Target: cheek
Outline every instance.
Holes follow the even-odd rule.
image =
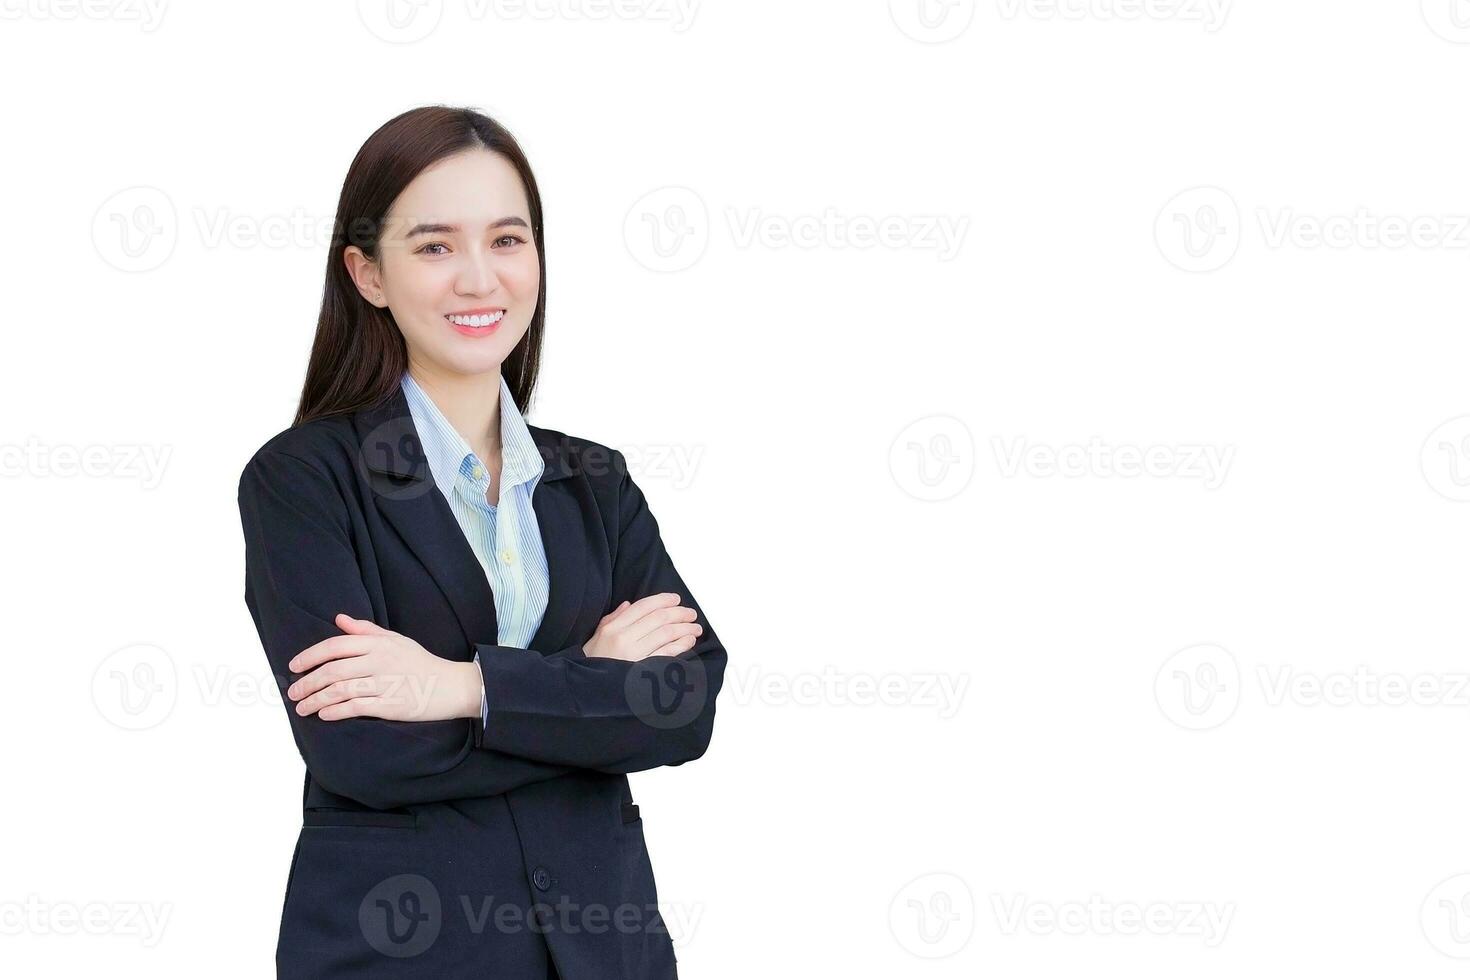
[[[411,255],[390,257],[384,268],[385,276],[392,286],[391,292],[394,305],[404,310],[440,309],[445,295],[452,290],[452,271],[447,263],[439,264],[415,261]]]
[[[501,273],[502,280],[520,299],[534,302],[538,292],[540,271],[536,252],[527,249],[525,254],[517,257],[513,263],[508,263]]]

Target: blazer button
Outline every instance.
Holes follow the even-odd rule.
[[[551,881],[550,875],[544,867],[538,867],[533,870],[532,878],[533,884],[539,889],[544,891],[550,887]]]

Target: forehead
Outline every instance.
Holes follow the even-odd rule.
[[[518,216],[530,223],[529,205],[520,178],[512,164],[501,155],[482,148],[476,148],[444,158],[417,175],[400,194],[389,210],[388,222],[395,234],[402,234],[415,222],[433,222],[459,225],[470,231],[507,216]]]

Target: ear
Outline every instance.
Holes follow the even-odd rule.
[[[380,308],[386,307],[387,303],[381,280],[381,271],[379,265],[365,254],[360,247],[353,245],[344,249],[343,260],[349,273],[361,295],[371,304]]]

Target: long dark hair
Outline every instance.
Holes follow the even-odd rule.
[[[346,247],[356,245],[372,260],[379,261],[379,241],[388,210],[396,198],[419,173],[446,156],[478,146],[502,155],[516,168],[525,189],[540,269],[540,288],[536,308],[527,332],[502,365],[502,373],[520,411],[527,412],[538,374],[544,329],[546,274],[541,199],[529,164],[513,136],[494,120],[470,108],[431,105],[408,110],[388,121],[366,140],[351,163],[340,194],[315,337],[293,426],[321,417],[354,411],[377,404],[390,395],[408,366],[406,344],[389,311],[372,305],[360,294],[343,260]]]

